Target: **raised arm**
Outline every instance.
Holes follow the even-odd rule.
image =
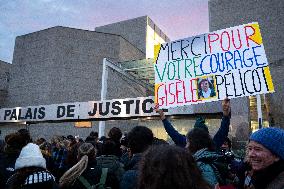
[[[168,134],[172,139],[177,146],[184,147],[186,146],[186,137],[178,132],[166,118],[164,114],[163,110],[161,110],[156,107],[156,112],[159,113],[160,117],[160,118],[162,121],[165,129]]]
[[[224,99],[222,103],[223,115],[220,128],[219,128],[217,132],[213,138],[214,143],[216,148],[216,150],[220,149],[225,140],[228,135],[229,131],[230,120],[231,112],[230,101],[227,97],[226,99]]]

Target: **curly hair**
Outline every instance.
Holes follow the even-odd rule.
[[[162,188],[197,189],[210,189],[209,185],[203,180],[201,173],[197,166],[195,161],[189,151],[185,149],[176,146],[164,145],[157,146],[153,146],[148,149],[143,156],[141,162],[139,169],[138,189],[158,189]]]
[[[211,137],[208,132],[201,128],[194,128],[187,133],[186,137],[188,142],[189,142],[189,146],[188,147],[191,153],[194,153],[201,149],[206,148],[210,151],[214,151],[215,149],[213,141]]]

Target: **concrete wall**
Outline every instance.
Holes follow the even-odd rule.
[[[10,78],[10,71],[13,65],[6,62],[0,60],[0,107],[5,107],[7,105],[8,89]]]
[[[275,122],[276,126],[280,126],[280,127],[284,128],[284,104],[283,106],[284,98],[284,75],[283,77],[284,69],[284,59],[281,59],[270,64],[271,73],[274,85],[275,93],[267,95],[267,98],[270,105],[270,111]]]
[[[100,100],[101,78],[103,58],[105,57],[115,61],[125,61],[134,58],[143,58],[144,54],[119,36],[69,28],[61,27],[56,27],[18,37],[16,41],[13,64],[16,66],[11,72],[11,80],[9,90],[9,107],[70,102]],[[127,85],[127,83],[120,82],[122,86]]]
[[[283,49],[284,51],[284,43],[283,45],[284,37],[283,33],[284,25],[281,23],[284,23],[284,1],[280,0],[272,0],[268,1],[264,0],[241,0],[237,1],[223,0],[209,0],[209,23],[210,31],[212,31],[229,27],[235,26],[252,22],[258,22],[260,25],[261,32],[265,49],[269,63],[272,63],[276,61],[284,58]]]
[[[284,33],[283,35],[284,25],[281,23],[284,23],[284,1],[280,0],[274,0],[270,1],[262,0],[241,0],[237,1],[225,0],[209,0],[209,19],[210,31],[214,31],[216,30],[253,22],[258,22],[260,26],[264,45],[267,57],[269,62],[275,88],[275,93],[267,95],[270,103],[271,111],[273,117],[276,123],[284,128],[284,107],[282,104],[284,91],[284,78],[283,74],[284,68],[283,60],[284,56],[283,52],[284,50]],[[247,98],[232,100],[233,115],[232,120],[233,129],[239,137],[246,136],[242,134],[248,130],[249,125],[249,102]]]
[[[115,23],[110,24],[108,25],[97,27],[96,26],[95,31],[100,32],[116,34],[120,35],[128,41],[134,45],[143,52],[146,53],[146,32],[147,20],[147,16],[144,16],[140,17]]]
[[[100,100],[102,70],[103,58],[107,58],[116,62],[144,58],[145,54],[131,44],[120,36],[111,34],[107,34],[90,31],[61,27],[55,27],[33,33],[17,37],[16,40],[13,63],[14,69],[11,70],[11,80],[9,88],[9,99],[8,103],[9,107],[23,106],[34,106],[42,104],[52,104],[68,102],[76,102],[96,100]],[[110,70],[108,81],[108,94],[107,99],[146,96],[146,91],[143,87],[137,86],[116,72]],[[74,123],[46,123],[36,124],[28,126],[33,136],[42,136],[48,138],[57,134],[78,134],[82,136],[87,136],[91,130],[97,130],[97,128],[87,129],[80,129],[74,128]],[[6,127],[10,132],[12,128],[18,129],[21,126],[12,127],[8,125],[1,127],[4,131]],[[94,127],[98,126],[98,123],[93,123]]]

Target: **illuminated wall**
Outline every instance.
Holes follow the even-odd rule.
[[[153,58],[154,56],[154,46],[160,44],[170,41],[168,37],[162,32],[160,28],[156,26],[152,20],[148,17],[147,21],[146,36],[146,58]]]
[[[251,96],[250,98],[249,96],[250,117],[251,131],[253,132],[259,129],[258,118],[257,107],[257,103],[256,96]],[[270,126],[269,125],[269,117],[267,107],[268,107],[267,102],[267,101],[264,95],[261,95],[261,107],[262,113],[263,125],[261,126],[266,127]]]

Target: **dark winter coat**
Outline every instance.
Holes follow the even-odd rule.
[[[47,171],[43,170],[41,171],[37,171],[30,174],[26,177],[24,181],[17,189],[57,189],[58,187],[55,181],[55,179],[53,175]],[[6,187],[8,189],[12,189],[14,184],[15,182],[16,184],[18,177],[16,172],[15,174],[10,177],[7,182]]]
[[[89,162],[87,167],[85,171],[83,172],[81,176],[82,176],[88,181],[90,185],[94,185],[98,183],[99,183],[101,176],[102,171],[101,167],[97,165],[96,161],[91,161],[93,162]],[[107,174],[106,182],[106,186],[109,187],[111,187],[113,189],[118,189],[119,187],[119,182],[115,174],[109,170]],[[83,189],[85,188],[83,184],[80,182],[78,178],[77,178],[73,186],[69,188],[76,189]]]
[[[254,172],[252,178],[252,184],[251,188],[254,189],[283,189],[284,187],[284,160],[281,160],[271,165],[264,169]]]
[[[221,125],[217,132],[214,136],[213,139],[216,149],[218,149],[221,147],[225,140],[228,135],[230,122],[230,118],[227,116],[223,116],[222,118]],[[175,143],[177,145],[181,147],[185,147],[186,145],[186,136],[183,135],[178,132],[167,119],[165,119],[162,121],[165,129],[168,134],[172,139]]]
[[[125,170],[127,170],[124,174],[120,183],[120,189],[135,189],[137,187],[138,179],[138,171],[139,163],[142,157],[142,153],[138,153],[140,154],[134,154],[131,160],[128,165],[125,166]]]
[[[9,177],[11,177],[15,172],[15,164],[16,160],[18,157],[20,153],[20,151],[19,150],[7,149],[6,148],[6,152],[1,154],[0,155],[0,177],[1,175],[0,182],[0,186],[6,185],[5,184]]]
[[[108,168],[111,172],[115,173],[115,174],[119,181],[122,177],[125,171],[124,170],[122,162],[121,164],[118,157],[114,155],[102,155],[96,158],[97,164],[97,166],[99,166],[103,168]]]
[[[219,169],[220,166],[216,166],[222,164],[224,169],[226,168],[226,167],[223,156],[214,152],[208,151],[209,150],[205,148],[200,150],[193,154],[193,156],[195,159],[205,181],[207,181],[207,183],[213,187],[214,186],[218,183],[224,182],[226,180],[223,180],[221,172]]]

